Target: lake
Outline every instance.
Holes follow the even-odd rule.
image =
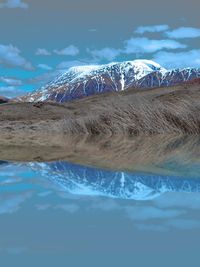
[[[61,155],[56,152],[56,156],[41,146],[23,146],[19,147],[14,144],[1,146],[0,155],[0,259],[2,266],[148,266],[197,266],[199,261],[200,229],[200,138],[196,136],[155,137],[140,137],[130,140],[121,139],[84,141],[80,138],[73,143],[67,144],[65,157],[60,147]],[[59,152],[58,147],[54,149]]]

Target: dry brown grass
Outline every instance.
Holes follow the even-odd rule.
[[[200,134],[200,84],[195,82],[191,84],[186,84],[174,87],[143,90],[139,90],[133,89],[118,93],[109,93],[94,96],[64,104],[50,103],[13,103],[0,105],[0,133],[4,132],[23,133],[29,132],[34,133],[42,132],[45,133],[58,133],[90,135],[105,135],[109,136],[118,135],[126,135],[130,136],[142,134],[161,134],[165,133],[192,134]]]
[[[182,165],[186,169],[200,164],[200,135],[177,135],[173,134],[147,135],[142,135],[131,137],[127,137],[124,135],[118,135],[110,137],[97,135],[93,136],[67,135],[37,135],[14,135],[9,137],[0,135],[0,159],[7,161],[37,161],[41,162],[52,161],[65,161],[103,168],[130,171],[144,171],[163,174],[178,175],[180,170],[167,168],[171,165],[165,164],[171,162],[177,162]]]
[[[118,134],[137,135],[142,133],[147,134],[175,133],[194,134],[200,134],[200,94],[198,90],[193,94],[183,90],[182,92],[172,93],[157,96],[150,94],[142,94],[114,95],[110,98],[106,98],[102,101],[96,103],[95,108],[83,116],[79,116],[75,118],[67,117],[63,120],[61,127],[65,133],[74,134],[82,134],[97,135],[101,134],[110,135]]]

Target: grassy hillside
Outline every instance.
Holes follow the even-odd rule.
[[[48,103],[11,103],[0,105],[0,132],[16,133],[21,131],[26,132],[56,132],[70,134],[83,134],[96,135],[103,134],[107,135],[122,134],[130,135],[147,134],[174,133],[200,134],[200,88],[199,79],[194,82],[174,87],[143,90],[129,90],[125,92],[104,94],[83,99],[64,104]]]

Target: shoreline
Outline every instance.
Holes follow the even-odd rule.
[[[159,135],[144,135],[133,137],[118,136],[101,138],[101,136],[91,137],[87,136],[51,135],[17,135],[8,137],[0,135],[0,160],[4,161],[25,163],[26,162],[48,162],[65,161],[77,164],[106,169],[110,170],[135,171],[154,173],[164,173],[168,175],[176,174],[176,170],[171,171],[164,167],[165,163],[169,162],[172,158],[178,162],[182,162],[185,168],[191,164],[199,164],[200,146],[200,135],[179,135],[161,134]]]

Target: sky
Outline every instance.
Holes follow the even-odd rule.
[[[102,64],[117,61],[140,59],[151,59],[168,68],[200,67],[200,23],[199,18],[200,2],[196,0],[165,0],[142,0],[138,1],[128,0],[66,0],[0,0],[0,95],[14,97],[39,88],[52,79],[72,66],[94,64]]]

